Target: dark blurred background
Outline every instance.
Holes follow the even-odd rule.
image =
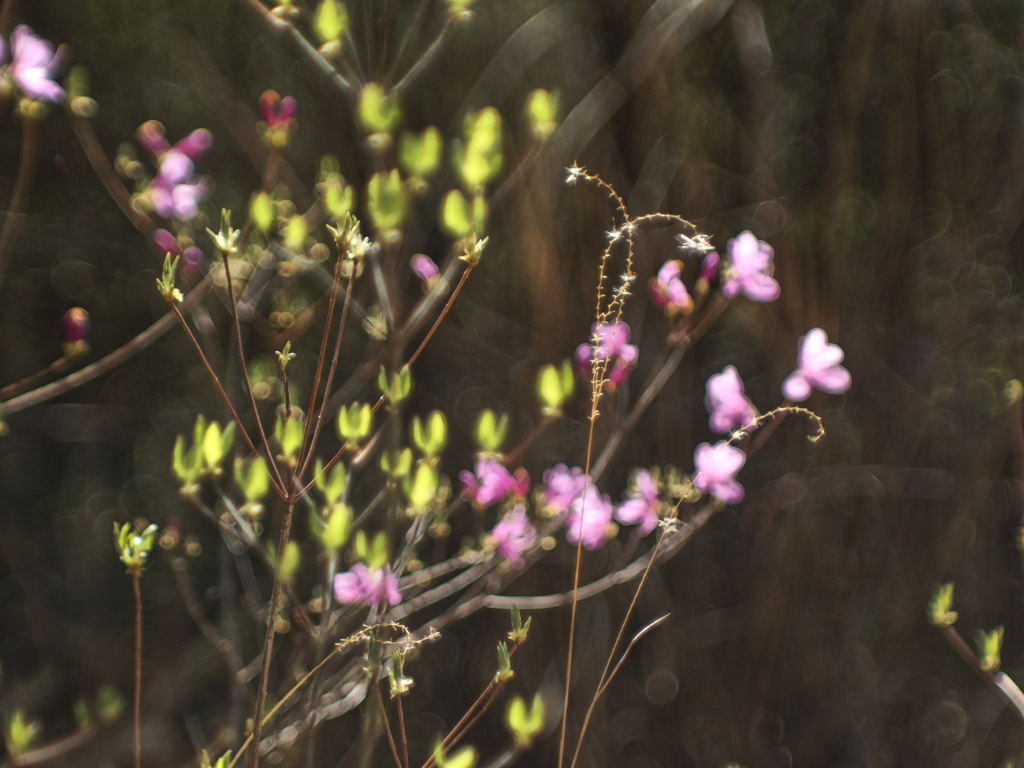
[[[640,0],[479,2],[403,102],[404,126],[458,135],[464,112],[494,104],[505,116],[506,178],[493,205],[487,253],[417,370],[416,410],[444,407],[454,427],[446,473],[469,467],[472,424],[480,407],[512,412],[514,438],[526,435],[536,417],[531,383],[538,367],[569,356],[592,322],[596,265],[611,218],[600,194],[564,185],[564,168],[576,161],[615,185],[634,214],[667,211],[695,221],[720,246],[746,228],[773,246],[782,296],[770,306],[737,299],[685,361],[606,473],[602,488],[618,499],[632,467],[672,463],[689,472],[694,445],[711,438],[702,401],[706,377],[733,363],[761,411],[776,406],[800,336],[817,325],[845,349],[854,387],[844,396],[815,395],[808,403],[825,421],[826,439],[812,446],[807,424],[791,416],[741,472],[747,500],[719,514],[674,560],[651,573],[630,628],[670,612],[670,621],[640,642],[594,715],[581,766],[926,766],[1024,765],[1024,725],[927,624],[924,609],[937,583],[954,580],[962,634],[1005,625],[1004,671],[1024,677],[1021,559],[1014,540],[1020,521],[1024,437],[1011,382],[1020,375],[1022,226],[1024,215],[1024,5],[1015,1]],[[224,421],[224,413],[182,334],[176,329],[109,374],[71,393],[9,417],[0,450],[0,710],[21,709],[44,722],[43,743],[73,733],[72,704],[109,684],[129,698],[132,672],[131,587],[111,547],[111,522],[138,518],[181,525],[202,550],[189,567],[202,609],[216,615],[223,554],[216,534],[180,500],[170,469],[170,448],[199,412]],[[299,100],[299,129],[287,154],[300,208],[308,204],[320,156],[331,152],[360,192],[373,171],[349,102],[288,40],[271,35],[238,0],[20,0],[13,18],[73,50],[73,63],[86,67],[99,111],[91,122],[108,157],[147,119],[162,121],[172,142],[201,125],[214,132],[215,147],[198,165],[216,184],[203,212],[244,208],[262,173],[255,104],[268,87]],[[91,312],[93,360],[116,348],[161,317],[156,255],[104,192],[60,109],[45,120],[38,174],[0,293],[0,385],[18,380],[60,356],[60,316],[76,304]],[[155,554],[145,579],[144,765],[184,766],[228,724],[232,693],[226,667],[186,613],[167,559]],[[454,721],[487,681],[507,615],[481,613],[450,629],[409,669],[417,682],[408,715],[420,749]],[[632,592],[624,587],[583,603],[569,732],[574,732]],[[416,2],[363,0],[351,8],[355,40],[372,78],[414,16]],[[569,611],[536,613],[515,686],[524,695],[561,679]],[[624,315],[643,354],[630,382],[607,404],[599,442],[629,404],[665,344],[666,322],[639,291]],[[524,459],[535,480],[553,463],[582,464],[585,434],[583,402]],[[132,752],[128,714],[51,763],[126,766]],[[527,92],[540,87],[560,90],[563,127],[534,158],[522,112]],[[445,256],[433,211],[454,176],[445,165],[399,252]],[[8,105],[0,123],[0,202],[8,200],[19,160],[21,128]],[[678,251],[667,230],[637,241],[638,288]],[[322,724],[315,765],[343,765],[358,722]],[[556,553],[515,588],[540,594],[566,588],[569,559]],[[488,757],[505,746],[498,708],[469,737]],[[421,51],[441,27],[444,5],[434,2],[413,42]],[[620,544],[587,558],[584,576],[603,573],[623,556]],[[526,765],[556,765],[557,732],[521,759]],[[303,764],[301,749],[275,756],[289,766]],[[208,318],[223,325],[223,306],[211,300]],[[274,349],[266,338],[254,340],[253,355]],[[383,743],[375,764],[391,764]],[[346,347],[355,360],[366,341]]]

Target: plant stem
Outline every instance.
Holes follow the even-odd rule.
[[[2,281],[6,265],[6,257],[16,234],[19,218],[26,206],[31,189],[32,178],[38,154],[40,125],[38,121],[28,117],[23,125],[21,152],[19,166],[0,236],[0,281]]]
[[[141,768],[141,741],[140,730],[141,708],[142,670],[142,600],[140,580],[141,575],[139,571],[133,570],[131,574],[135,604],[135,658],[134,681],[134,764],[135,768]]]

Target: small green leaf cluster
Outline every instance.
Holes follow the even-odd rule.
[[[113,527],[113,533],[115,545],[119,558],[126,567],[129,574],[137,576],[143,572],[147,560],[153,546],[158,529],[158,525],[152,524],[144,528],[141,532],[137,532],[132,524],[124,523],[120,527],[114,522]]]
[[[231,450],[234,438],[235,426],[233,422],[223,429],[217,421],[208,424],[203,416],[199,414],[194,425],[192,444],[186,451],[184,437],[179,435],[176,439],[172,455],[172,470],[181,483],[181,494],[190,495],[198,491],[198,479],[207,475],[218,477],[223,471],[221,465]]]
[[[537,387],[537,393],[542,406],[542,413],[547,418],[555,418],[562,415],[562,409],[567,400],[573,395],[575,388],[575,378],[570,362],[566,359],[560,368],[553,365],[544,366],[538,374]]]

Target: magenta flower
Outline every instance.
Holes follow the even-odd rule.
[[[193,245],[183,248],[176,237],[166,229],[158,228],[152,232],[151,236],[159,251],[164,254],[169,253],[173,256],[182,256],[186,265],[195,268],[201,266],[204,260],[204,255],[201,249]]]
[[[32,99],[57,103],[64,100],[65,92],[53,79],[60,69],[67,54],[67,47],[62,45],[55,52],[51,43],[36,36],[30,28],[24,25],[18,25],[11,36],[11,48],[12,60],[8,70],[14,82],[24,95]],[[0,41],[0,59],[6,59],[6,50]]]
[[[844,352],[838,345],[828,343],[826,332],[820,328],[813,328],[801,339],[798,357],[798,368],[783,382],[782,390],[785,397],[791,401],[798,402],[808,399],[813,387],[831,394],[838,394],[846,391],[851,386],[852,380],[849,371],[840,365],[844,357]]]
[[[708,493],[714,497],[730,504],[738,503],[744,496],[744,489],[735,479],[735,475],[744,464],[747,457],[743,452],[724,441],[720,441],[712,446],[704,442],[696,447],[694,457],[695,472],[693,478],[693,486],[702,493]]]
[[[620,320],[607,323],[594,323],[591,328],[592,344],[582,344],[576,349],[575,358],[579,372],[585,376],[589,374],[592,359],[608,362],[607,376],[609,384],[613,389],[621,384],[635,365],[638,355],[638,349],[633,345],[629,344],[630,330],[628,325]]]
[[[410,266],[413,273],[424,285],[428,290],[433,288],[440,276],[440,270],[434,261],[428,256],[424,254],[417,254],[410,258]]]
[[[85,340],[89,334],[90,326],[90,320],[89,313],[81,307],[75,307],[70,309],[64,314],[62,323],[64,340],[66,343],[74,345]]]
[[[518,490],[520,482],[501,462],[491,458],[479,458],[475,466],[475,474],[467,471],[461,472],[459,476],[463,486],[463,494],[475,507],[484,508],[500,502],[510,494]]]
[[[521,567],[524,561],[522,556],[525,551],[532,547],[536,539],[536,531],[526,515],[524,506],[520,504],[515,506],[512,512],[504,516],[491,531],[490,535],[496,544],[498,555],[507,560],[515,567]]]
[[[754,301],[763,302],[773,301],[780,293],[779,285],[771,276],[773,269],[773,250],[768,244],[758,240],[751,232],[746,231],[728,242],[729,263],[725,268],[722,290],[725,297],[732,298],[741,293]]]
[[[282,129],[287,130],[291,128],[297,118],[297,104],[295,99],[289,96],[282,99],[276,91],[268,90],[259,97],[259,109],[262,121],[270,129]]]
[[[371,570],[363,563],[357,563],[349,571],[335,575],[333,584],[334,594],[339,603],[350,604],[360,604],[375,607],[395,606],[401,602],[401,595],[398,589],[398,579],[387,564],[382,568]]]
[[[587,478],[583,473],[583,469],[576,467],[569,469],[565,464],[559,464],[545,472],[543,478],[544,485],[543,498],[547,512],[553,516],[562,516],[566,514],[572,502],[581,495],[587,483]]]
[[[658,272],[656,277],[651,279],[649,287],[651,299],[655,306],[662,310],[670,317],[680,314],[689,314],[693,308],[693,301],[679,275],[683,264],[678,260],[670,260],[665,263]]]
[[[640,470],[636,475],[633,488],[627,494],[627,498],[614,512],[615,519],[622,523],[629,525],[639,525],[639,534],[646,537],[657,525],[659,517],[658,512],[659,502],[657,485],[647,470]]]
[[[584,491],[570,504],[568,516],[565,523],[567,541],[575,546],[582,540],[582,546],[589,550],[600,549],[608,539],[609,527],[613,517],[613,507],[608,496],[600,493],[596,486],[588,480]]]
[[[745,394],[743,384],[734,366],[727,366],[721,373],[711,376],[706,383],[706,395],[705,404],[710,414],[709,425],[714,432],[725,433],[737,428],[745,429],[751,427],[756,415],[755,408]]]
[[[190,220],[198,213],[198,204],[206,197],[207,185],[204,179],[194,180],[194,161],[203,155],[212,146],[212,135],[207,129],[196,129],[172,147],[165,137],[163,127],[158,121],[149,121],[138,128],[137,139],[153,156],[157,163],[158,171],[148,188],[150,201],[157,214],[167,219]]]

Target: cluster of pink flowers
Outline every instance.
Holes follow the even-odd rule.
[[[576,351],[575,359],[579,372],[585,377],[589,375],[593,360],[604,361],[607,365],[607,378],[609,385],[613,389],[621,384],[635,365],[638,357],[638,350],[635,345],[629,344],[630,327],[624,321],[613,321],[606,323],[594,323],[591,329],[592,340],[591,344],[580,344]]]
[[[401,602],[401,595],[399,591],[397,578],[388,565],[371,570],[363,563],[357,563],[348,571],[334,576],[333,586],[334,594],[339,603],[365,605],[378,608],[397,605]]]
[[[194,161],[203,155],[212,146],[213,136],[207,129],[197,129],[172,146],[164,135],[164,127],[158,121],[148,121],[138,128],[137,140],[153,157],[157,165],[157,173],[147,188],[148,199],[153,210],[163,218],[189,221],[197,215],[199,203],[205,198],[208,188],[205,179],[195,177]]]
[[[68,53],[67,46],[61,45],[55,52],[52,44],[36,36],[30,28],[21,24],[12,33],[10,41],[11,60],[6,69],[7,75],[27,98],[54,103],[62,102],[65,97],[64,89],[53,80],[62,67]],[[0,39],[0,62],[7,61],[8,56],[7,45]]]
[[[525,471],[521,469],[514,474],[507,469],[500,460],[490,457],[482,457],[477,460],[474,472],[464,471],[460,473],[459,477],[463,487],[463,496],[477,508],[485,508],[499,503],[513,495],[520,498],[525,497],[529,490],[529,478]]]

